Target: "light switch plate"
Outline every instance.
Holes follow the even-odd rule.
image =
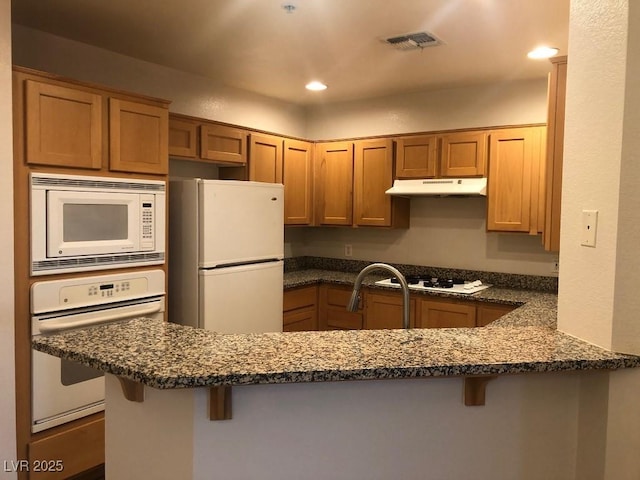
[[[595,247],[596,242],[597,224],[598,210],[582,210],[582,215],[581,246]]]

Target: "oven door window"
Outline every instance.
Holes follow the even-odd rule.
[[[60,379],[62,385],[69,386],[80,383],[85,381],[104,376],[103,372],[92,368],[81,365],[80,364],[63,359],[61,359]]]
[[[94,255],[133,252],[139,250],[139,231],[140,227],[139,202],[139,194],[50,191],[47,196],[47,257],[51,258],[73,256]]]

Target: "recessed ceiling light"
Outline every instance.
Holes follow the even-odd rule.
[[[313,81],[309,83],[304,87],[308,90],[315,91],[321,91],[327,89],[327,85],[326,85],[321,82],[317,81]]]
[[[542,46],[534,49],[527,54],[528,58],[535,59],[544,59],[549,58],[554,56],[559,52],[558,48],[546,47],[547,46]]]

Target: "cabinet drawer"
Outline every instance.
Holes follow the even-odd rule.
[[[29,464],[33,465],[35,460],[61,460],[65,469],[61,472],[43,472],[38,474],[30,473],[29,478],[48,480],[63,479],[105,463],[105,422],[102,414],[98,414],[97,419],[41,439],[31,442],[28,448]]]
[[[315,307],[310,307],[290,312],[286,312],[283,316],[283,332],[302,331],[310,331],[317,330],[317,315]]]
[[[303,287],[285,291],[283,298],[283,310],[286,312],[293,310],[310,306],[315,306],[317,301],[317,289],[314,285],[310,287]]]

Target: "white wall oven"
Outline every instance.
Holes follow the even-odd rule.
[[[142,317],[148,319],[163,320],[165,308],[165,275],[161,269],[136,272],[37,282],[31,286],[32,335],[45,335],[49,333],[57,333],[72,329]],[[38,432],[104,410],[104,377],[101,371],[32,349],[32,432]]]
[[[165,236],[166,182],[154,180],[31,173],[30,178],[31,222],[31,274],[36,275],[126,267],[132,266],[163,264],[165,259]]]

